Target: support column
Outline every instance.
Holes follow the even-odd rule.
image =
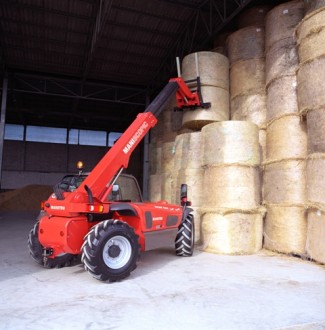
[[[2,94],[1,108],[0,123],[0,188],[1,190],[2,178],[2,165],[3,153],[4,137],[5,121],[7,105],[8,82],[8,78],[6,74],[5,74],[3,79]]]

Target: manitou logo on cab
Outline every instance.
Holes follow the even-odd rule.
[[[136,142],[142,135],[145,129],[149,126],[147,122],[143,122],[139,129],[137,131],[129,141],[125,147],[124,146],[123,151],[126,155],[132,147]]]

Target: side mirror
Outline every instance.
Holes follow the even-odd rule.
[[[188,188],[187,184],[181,184],[181,190],[180,195],[181,205],[184,206],[190,206],[191,204],[192,203],[187,200],[187,194]]]

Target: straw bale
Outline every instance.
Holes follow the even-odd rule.
[[[322,9],[315,11],[309,15],[304,18],[299,24],[296,29],[296,33],[297,43],[299,46],[303,41],[304,39],[310,36],[315,33],[317,34],[320,30],[324,28],[325,16],[325,8],[322,8]]]
[[[164,142],[162,145],[161,167],[161,172],[164,173],[169,173],[173,172],[174,168],[174,161],[175,149],[174,147],[175,143],[173,142]]]
[[[203,165],[228,164],[241,164],[254,166],[260,164],[259,139],[258,135],[259,131],[257,125],[246,121],[224,121],[226,122],[213,123],[206,126],[202,129],[203,147],[204,151],[203,156]]]
[[[320,263],[325,264],[325,239],[324,241],[325,234],[325,216],[324,212],[313,210],[308,210],[308,218],[307,239],[306,248],[308,256],[312,259]]]
[[[219,47],[215,47],[210,51],[214,52],[224,55],[226,55],[226,50],[225,46],[217,46]]]
[[[262,58],[258,59],[253,59],[242,61],[238,61],[233,63],[230,70],[230,83],[231,81],[230,90],[230,95],[232,99],[240,95],[257,94],[261,94],[265,92],[265,59]]]
[[[299,113],[298,103],[297,96],[297,78],[295,74],[290,76],[285,76],[272,81],[267,88],[267,110],[266,119],[268,123],[271,121],[284,115],[291,114]]]
[[[266,159],[266,129],[259,129],[259,142],[260,158],[262,164]]]
[[[239,15],[237,19],[237,23],[238,29],[245,28],[243,27],[253,26],[264,27],[265,23],[265,17],[268,11],[272,9],[273,6],[264,4],[266,5],[253,6],[255,7],[253,7],[245,10],[241,13]]]
[[[156,142],[154,142],[149,144],[149,170],[150,174],[157,174],[161,173],[161,167],[162,151],[162,147]]]
[[[198,132],[186,133],[182,134],[179,139],[183,140],[182,141],[182,149],[181,154],[175,154],[175,158],[180,156],[181,158],[177,160],[177,164],[181,163],[179,168],[186,169],[186,168],[193,169],[200,169],[202,165],[203,150],[202,145],[202,134],[199,130]]]
[[[306,162],[304,159],[298,160],[291,159],[289,160],[284,160],[268,164],[264,166],[264,173],[263,177],[264,183],[264,203],[272,203],[303,204],[306,200]]]
[[[320,109],[307,112],[307,121],[308,141],[308,153],[325,153],[325,107]]]
[[[176,136],[174,144],[174,171],[178,171],[181,167],[182,157],[184,149],[183,146],[185,135],[186,134],[182,134]]]
[[[202,228],[202,217],[201,208],[199,207],[195,207],[191,206],[191,208],[193,211],[191,212],[194,217],[195,238],[195,244],[201,244],[202,236],[202,232],[201,234]]]
[[[227,43],[227,40],[229,36],[231,33],[230,31],[227,31],[219,33],[214,37],[213,42],[213,46],[214,48],[222,46],[223,47],[225,47]]]
[[[311,34],[302,40],[298,48],[299,58],[301,63],[314,59],[322,55],[325,55],[325,50],[324,46],[325,42],[325,22],[324,20],[322,29],[320,29],[316,32]]]
[[[231,213],[224,215],[212,212],[203,214],[202,219],[202,240],[203,244],[201,249],[208,252],[220,254],[236,254],[240,255],[245,254],[253,254],[259,251],[262,247],[263,217],[260,213],[253,214],[245,213]]]
[[[201,91],[204,102],[210,102],[212,106],[208,109],[203,109],[187,110],[183,111],[182,126],[188,128],[197,130],[212,122],[228,120],[230,116],[229,95],[229,91],[222,88],[217,87],[213,86],[202,86]]]
[[[161,176],[161,199],[171,203],[174,201],[176,194],[174,189],[175,185],[174,180],[175,180],[174,176],[170,173],[162,173]]]
[[[222,88],[229,91],[229,61],[227,57],[221,54],[213,52],[203,51],[197,53],[198,59],[198,67],[200,79],[203,86],[208,85]],[[185,81],[195,79],[197,78],[196,66],[195,57],[195,52],[184,57],[182,64],[182,76]]]
[[[265,127],[266,121],[266,93],[260,94],[241,95],[231,99],[231,120],[238,120],[249,121],[255,124],[259,127]]]
[[[267,85],[276,79],[286,76],[291,75],[295,75],[299,65],[298,53],[297,50],[295,40],[292,36],[291,38],[282,39],[275,43],[266,53],[266,64],[265,68],[266,72],[266,83]]]
[[[322,9],[320,8],[325,7],[325,0],[304,0],[305,11],[305,15],[308,15],[317,10]]]
[[[305,158],[307,155],[307,135],[306,122],[301,120],[299,114],[291,114],[279,118],[272,121],[270,125],[267,126],[266,133],[266,161],[273,161],[291,158]]]
[[[297,83],[298,81],[297,91],[299,110],[302,114],[312,109],[317,109],[325,106],[325,95],[324,91],[325,71],[325,56],[301,64],[299,69],[297,73]]]
[[[245,60],[264,57],[264,45],[265,35],[264,28],[251,26],[238,30],[230,35],[227,42],[228,48],[228,57],[231,63],[241,60]]]
[[[202,203],[203,207],[225,208],[248,209],[255,208],[260,204],[261,198],[260,173],[258,167],[255,167],[232,165],[226,166],[212,166],[205,168],[203,184],[204,189],[203,194],[203,201]]]
[[[325,203],[325,153],[313,153],[315,154],[310,154],[307,160],[307,167],[306,171],[307,181],[307,195],[308,203]]]
[[[179,200],[181,184],[188,184],[188,198],[191,202],[193,207],[198,207],[202,206],[203,198],[203,187],[204,169],[192,169],[189,168],[185,169],[180,169],[177,174],[176,195]]]
[[[307,231],[307,212],[303,206],[296,206],[288,205],[288,206],[272,204],[267,206],[267,212],[264,225],[264,248],[282,253],[300,255],[304,255],[306,251],[305,251]]]
[[[266,50],[270,49],[272,45],[278,41],[289,37],[293,37],[294,35],[295,28],[300,21],[303,17],[304,13],[304,6],[302,0],[295,0],[286,2],[277,6],[268,12],[266,16],[265,32],[266,34]]]
[[[149,200],[152,201],[158,201],[162,199],[161,196],[161,174],[151,174],[149,178]]]

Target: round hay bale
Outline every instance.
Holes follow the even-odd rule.
[[[298,54],[294,38],[290,37],[290,38],[283,39],[275,43],[266,53],[266,63],[265,67],[266,75],[266,83],[267,85],[274,80],[285,76],[292,75],[296,75],[296,70],[298,69],[299,63]]]
[[[291,114],[299,113],[298,103],[297,96],[297,78],[295,74],[290,76],[285,76],[272,81],[267,87],[267,110],[266,119],[268,123],[271,121],[284,115]]]
[[[305,16],[311,14],[315,11],[323,7],[325,7],[325,0],[304,0]]]
[[[296,114],[281,117],[272,121],[270,125],[267,126],[266,133],[266,160],[268,162],[291,158],[303,158],[307,156],[307,135],[306,122],[301,120],[300,116]]]
[[[231,67],[230,72],[230,83],[231,81],[230,90],[230,95],[232,99],[240,95],[257,94],[261,94],[265,93],[265,59],[249,59],[251,60],[240,61],[234,62]]]
[[[203,143],[202,133],[200,131],[198,132],[186,133],[182,134],[183,143],[182,144],[182,149],[181,164],[180,168],[185,169],[200,169],[202,165],[203,149],[202,143]]]
[[[221,54],[213,52],[204,51],[204,52],[193,53],[185,56],[182,62],[182,76],[185,81],[195,79],[197,78],[196,63],[195,58],[197,53],[198,61],[198,67],[200,79],[202,85],[213,86],[222,88],[229,91],[229,61],[227,57]]]
[[[325,107],[320,109],[307,112],[307,121],[308,141],[308,153],[325,153]]]
[[[229,91],[222,88],[217,87],[213,86],[202,86],[201,91],[204,102],[210,102],[212,106],[208,109],[204,109],[186,110],[183,113],[182,126],[188,128],[198,130],[210,123],[220,121],[228,120],[230,116],[229,97]]]
[[[174,180],[175,180],[174,176],[170,173],[162,173],[161,176],[161,199],[171,203],[173,202],[176,195],[175,191],[174,190]]]
[[[150,142],[152,143],[156,143],[156,144],[161,146],[163,142],[163,121],[162,116],[161,114],[158,118],[158,122],[150,131]]]
[[[202,232],[201,234],[202,228],[202,223],[201,225],[202,219],[201,208],[191,206],[191,207],[193,211],[191,212],[194,217],[195,238],[195,244],[201,244],[202,242]]]
[[[164,173],[172,173],[174,169],[174,154],[175,156],[174,142],[165,142],[162,144],[162,148],[161,167],[161,172]]]
[[[161,200],[161,174],[151,174],[149,178],[149,200],[152,201],[157,201]]]
[[[183,146],[185,135],[186,134],[182,134],[176,136],[174,144],[174,171],[176,172],[181,168],[182,164],[183,150],[184,152]]]
[[[294,32],[297,25],[302,19],[304,15],[304,8],[303,1],[299,0],[295,0],[286,2],[277,6],[268,12],[266,16],[265,32],[265,36],[266,50],[270,49],[273,44],[280,40],[295,36],[294,35]]]
[[[159,147],[157,143],[150,143],[149,146],[149,170],[150,174],[160,174],[161,172],[161,166],[162,152],[162,148],[160,145]]]
[[[206,126],[202,129],[203,145],[204,152],[203,155],[203,165],[228,164],[241,164],[253,166],[259,165],[260,161],[258,128],[254,123],[243,121],[224,121],[226,122],[213,123]]]
[[[315,204],[325,204],[325,154],[323,153],[320,154],[316,153],[308,156],[307,162],[307,167],[306,171],[307,183],[307,197],[308,203]]]
[[[255,167],[232,165],[226,166],[210,166],[205,169],[204,176],[204,184],[203,201],[202,203],[203,207],[238,209],[246,210],[258,207],[261,199],[260,192],[260,177],[259,168]]]
[[[323,27],[305,38],[301,41],[298,47],[299,58],[301,63],[314,59],[320,56],[325,55],[324,42],[325,44],[325,21],[323,23]],[[325,14],[323,17],[325,18]]]
[[[265,165],[263,177],[264,183],[264,203],[272,203],[303,204],[306,200],[306,179],[305,175],[306,169],[306,161],[302,159],[303,160],[285,160],[280,162],[276,162]]]
[[[325,11],[325,7],[324,7],[312,13],[304,18],[299,24],[296,28],[296,32],[297,44],[300,45],[303,41],[306,38],[310,36],[315,33],[317,34],[320,31],[324,28]]]
[[[263,217],[261,214],[232,213],[224,215],[216,213],[205,213],[202,217],[202,240],[203,244],[202,249],[207,252],[222,254],[239,254],[253,254],[259,251],[262,247]]]
[[[240,13],[238,17],[237,22],[238,29],[245,28],[243,27],[253,26],[264,27],[265,23],[265,17],[268,11],[272,9],[273,6],[269,5],[260,5],[245,10],[241,13]]]
[[[261,94],[239,95],[231,100],[231,120],[238,120],[249,121],[255,124],[259,127],[264,127],[266,123],[266,94]]]
[[[226,48],[223,46],[217,46],[219,47],[215,47],[210,51],[214,52],[224,55],[226,55]]]
[[[181,184],[188,184],[188,200],[192,202],[192,206],[197,207],[201,207],[203,200],[203,185],[204,169],[193,169],[187,168],[189,169],[180,169],[177,174],[176,195],[180,201],[180,190]]]
[[[265,37],[264,28],[251,26],[236,31],[229,36],[227,44],[228,46],[228,57],[231,63],[241,60],[245,60],[264,57],[264,43]]]
[[[227,40],[229,36],[231,33],[230,31],[224,31],[226,32],[222,32],[216,35],[213,40],[213,48],[220,47],[225,47],[227,43]]]
[[[260,155],[261,163],[263,163],[265,161],[266,157],[266,129],[259,129],[259,145]]]
[[[264,226],[264,248],[282,253],[300,255],[304,255],[306,251],[305,251],[307,231],[307,212],[303,206],[286,206],[273,204],[271,205],[267,205],[267,211]]]
[[[298,103],[300,112],[304,113],[312,109],[318,109],[325,106],[325,95],[324,91],[325,71],[325,57],[320,57],[311,61],[301,64],[299,69],[297,73],[297,82],[298,84],[297,89]]]
[[[307,237],[306,248],[308,256],[312,259],[320,263],[325,264],[325,239],[324,241],[325,234],[325,217],[324,213],[316,210],[308,210],[308,218]]]

